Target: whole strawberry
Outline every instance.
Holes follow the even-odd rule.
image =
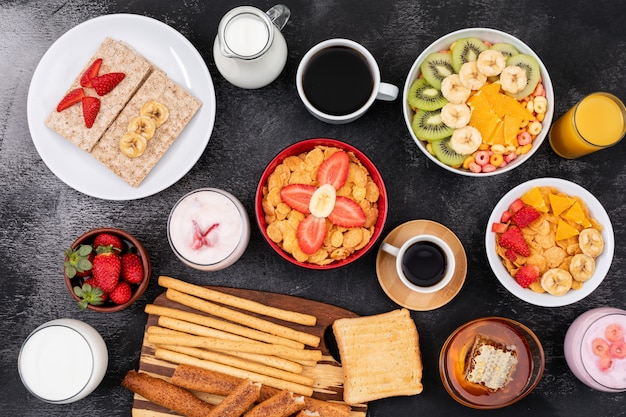
[[[143,279],[143,265],[140,257],[135,253],[125,253],[121,255],[121,275],[123,280],[131,284],[139,284]]]
[[[121,270],[121,261],[114,249],[112,249],[108,246],[99,246],[93,261],[92,273],[94,277],[103,291],[109,293],[114,290],[120,278]]]
[[[95,305],[99,305],[103,304],[106,300],[106,294],[100,288],[91,286],[89,283],[85,283],[81,286],[74,286],[74,292],[80,299],[78,305],[80,310],[85,310],[88,304]]]
[[[65,274],[68,278],[79,277],[85,277],[91,275],[92,261],[95,256],[91,245],[81,245],[74,249],[69,248],[65,252],[66,261],[64,263]]]
[[[101,233],[96,236],[94,240],[93,245],[96,250],[101,246],[105,246],[105,247],[109,246],[114,249],[119,253],[122,249],[122,244],[121,239],[117,236],[113,234],[109,233]]]
[[[120,281],[113,290],[113,291],[109,293],[109,297],[112,302],[116,304],[123,304],[127,303],[130,299],[132,295],[132,290],[130,286],[127,282]]]

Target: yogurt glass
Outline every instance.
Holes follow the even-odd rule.
[[[45,323],[34,330],[27,338],[21,348],[18,358],[18,369],[20,377],[25,387],[36,397],[45,402],[60,404],[75,402],[89,395],[100,383],[105,375],[108,364],[108,353],[106,345],[100,334],[91,326],[81,321],[72,319],[57,319]]]
[[[167,232],[170,245],[173,251],[182,262],[191,267],[205,271],[214,271],[228,267],[238,260],[243,254],[249,242],[250,232],[249,219],[245,209],[236,197],[226,191],[215,188],[202,188],[191,192],[182,197],[174,206],[169,216]]]
[[[626,310],[609,307],[600,307],[585,312],[572,322],[566,334],[564,344],[565,357],[568,365],[573,374],[582,382],[593,389],[606,392],[626,392]]]

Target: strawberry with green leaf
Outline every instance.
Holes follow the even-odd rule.
[[[74,249],[70,248],[65,251],[65,255],[66,259],[64,265],[65,274],[68,278],[81,277],[85,277],[91,275],[92,261],[95,256],[91,245],[81,245]]]
[[[78,305],[80,310],[85,310],[89,304],[94,305],[102,305],[106,300],[106,295],[101,288],[96,287],[92,287],[89,283],[85,283],[81,286],[74,286],[74,292],[80,299]]]
[[[121,269],[121,261],[115,250],[110,246],[98,246],[96,250],[96,254],[93,260],[93,265],[92,269],[93,277],[97,282],[102,290],[107,293],[113,291],[120,279]]]

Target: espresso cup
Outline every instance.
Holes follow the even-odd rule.
[[[392,101],[397,98],[399,90],[395,85],[381,82],[380,70],[375,59],[367,49],[358,43],[347,39],[329,39],[314,46],[303,57],[298,67],[296,77],[296,84],[299,96],[308,111],[318,119],[331,124],[343,124],[351,122],[362,116],[373,104],[377,100]]]
[[[383,242],[381,249],[396,258],[396,271],[402,282],[411,290],[421,293],[433,293],[442,289],[451,281],[455,271],[455,258],[450,246],[440,238],[430,235],[418,235],[409,239],[399,247]]]

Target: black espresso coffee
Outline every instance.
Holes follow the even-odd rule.
[[[324,113],[336,116],[346,115],[354,112],[363,107],[370,97],[373,89],[373,76],[366,58],[354,49],[342,46],[333,46],[320,51],[313,56],[305,69],[302,81],[304,92],[308,100],[315,108]]]
[[[437,284],[445,276],[447,263],[444,252],[435,244],[430,242],[417,242],[409,247],[404,253],[402,261],[402,269],[407,279],[415,285],[422,287],[428,287]]]

